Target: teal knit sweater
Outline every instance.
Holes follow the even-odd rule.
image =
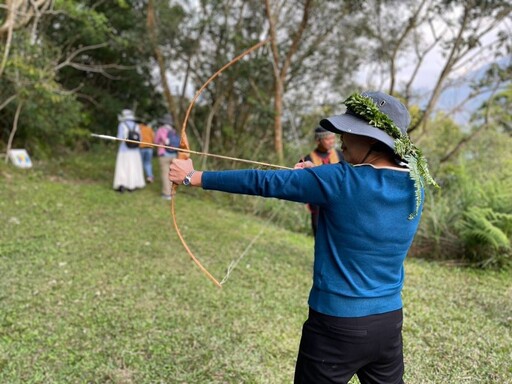
[[[355,166],[342,162],[337,164],[298,170],[285,171],[237,170],[233,171],[203,172],[202,185],[204,189],[276,198],[320,206],[318,229],[316,234],[313,284],[309,299],[309,306],[317,312],[338,317],[360,317],[392,311],[402,308],[401,292],[404,280],[404,270],[403,263],[418,227],[420,215],[411,221],[407,218],[415,208],[414,185],[407,171],[387,168],[375,168],[369,165]]]

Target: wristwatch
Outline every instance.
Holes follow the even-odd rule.
[[[191,179],[193,175],[196,171],[194,170],[187,174],[182,183],[183,185],[188,186],[191,184]]]

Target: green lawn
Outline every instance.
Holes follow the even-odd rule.
[[[70,162],[36,164],[36,169],[24,171],[0,165],[0,383],[291,383],[301,327],[307,313],[307,297],[311,279],[313,241],[311,237],[291,232],[263,220],[233,212],[211,202],[212,193],[191,193],[180,189],[176,201],[178,222],[192,250],[216,277],[222,278],[230,262],[236,259],[256,236],[260,235],[222,288],[218,289],[199,271],[182,248],[173,230],[168,203],[159,199],[159,184],[154,184],[141,191],[120,195],[111,190],[114,155],[76,157]],[[406,266],[404,341],[407,383],[512,383],[512,274],[452,268],[418,260],[408,260]]]

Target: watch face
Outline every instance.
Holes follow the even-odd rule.
[[[185,185],[187,186],[191,184],[191,179],[193,175],[195,172],[194,170],[192,171],[188,174],[185,177],[183,181],[183,185]]]

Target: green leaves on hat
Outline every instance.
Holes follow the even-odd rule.
[[[421,202],[421,190],[425,187],[425,182],[438,188],[439,186],[429,173],[427,161],[420,149],[415,146],[411,141],[408,135],[402,133],[392,120],[378,108],[371,98],[355,93],[354,93],[343,102],[350,111],[373,126],[383,131],[394,139],[394,150],[397,155],[408,163],[408,167],[410,170],[410,178],[414,181],[416,205],[415,211],[409,215],[409,220],[417,216]]]
[[[371,125],[386,132],[390,136],[395,139],[399,138],[403,135],[400,130],[388,116],[380,110],[370,97],[364,96],[360,94],[354,93],[343,102],[351,112],[366,121]]]

